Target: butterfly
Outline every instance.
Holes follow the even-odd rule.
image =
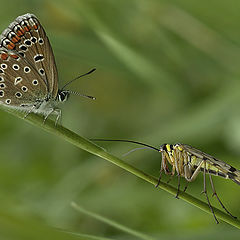
[[[0,36],[0,103],[10,108],[16,109],[25,112],[25,117],[32,112],[35,113],[44,115],[44,123],[50,114],[56,114],[56,125],[61,115],[61,110],[57,106],[58,104],[66,101],[71,93],[88,97],[94,99],[94,97],[88,96],[72,91],[63,89],[71,82],[94,71],[95,69],[74,79],[65,85],[60,90],[58,87],[58,73],[52,48],[48,38],[42,26],[37,18],[34,14],[28,13],[18,17],[4,30]]]

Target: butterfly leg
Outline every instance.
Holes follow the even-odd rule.
[[[24,116],[24,119],[27,118],[28,115],[32,112],[33,112],[33,110],[37,107],[34,105],[33,104],[32,108],[29,109]]]
[[[55,109],[56,114],[57,114],[55,122],[55,125],[56,127],[60,118],[60,122],[61,120],[62,113],[61,109]],[[61,122],[60,123],[61,125]]]
[[[47,119],[54,111],[54,110],[52,107],[44,117],[43,123],[44,125]]]
[[[209,177],[213,193],[213,196],[215,196],[222,207],[229,215],[235,219],[237,219],[237,217],[233,216],[226,208],[223,204],[221,200],[219,198],[216,192],[212,178],[210,174],[209,173]]]

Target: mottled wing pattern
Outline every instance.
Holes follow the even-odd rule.
[[[185,144],[181,144],[181,147],[186,151],[195,156],[199,159],[205,159],[209,165],[214,167],[215,168],[216,168],[223,173],[227,175],[226,176],[238,184],[240,184],[240,171],[235,168],[232,166],[226,163],[221,160],[217,159],[214,157],[208,154],[201,151],[190,146]]]
[[[39,75],[39,81],[43,80],[46,84],[48,93],[50,98],[54,98],[57,96],[58,88],[58,78],[56,66],[54,57],[52,49],[48,38],[45,32],[38,19],[32,14],[27,14],[18,17],[14,22],[12,22],[9,26],[1,35],[1,41],[0,45],[7,50],[14,52],[19,56],[27,61],[29,65],[36,69]]]
[[[32,106],[40,100],[46,98],[47,94],[47,87],[44,81],[39,78],[38,71],[33,67],[24,59],[17,55],[13,52],[7,51],[4,49],[0,48],[0,101],[4,104],[6,104],[10,107],[18,108],[24,110],[24,107]]]

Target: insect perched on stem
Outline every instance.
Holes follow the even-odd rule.
[[[171,176],[168,182],[172,179],[172,176],[177,175],[178,179],[178,184],[176,196],[177,199],[180,191],[180,178],[183,177],[188,181],[183,191],[185,192],[187,188],[189,182],[194,181],[200,172],[203,172],[203,190],[202,192],[205,196],[209,207],[215,219],[216,223],[219,223],[216,217],[212,206],[210,202],[208,197],[206,185],[207,176],[208,174],[214,197],[215,196],[222,207],[230,216],[236,219],[237,217],[233,216],[226,208],[218,196],[215,189],[211,174],[212,175],[219,176],[226,179],[230,179],[234,182],[240,185],[240,171],[228,164],[210,155],[192,147],[188,145],[179,143],[173,144],[165,144],[161,145],[159,149],[150,145],[143,143],[135,141],[129,140],[122,140],[90,139],[96,141],[113,141],[134,143],[149,148],[153,149],[161,153],[162,157],[160,171],[160,173],[156,187],[160,184],[163,170],[164,173]],[[135,150],[134,148],[131,152]]]
[[[66,89],[67,86],[81,77],[88,75],[95,71],[95,68],[88,72],[68,82],[61,88],[58,87],[58,74],[52,47],[44,29],[39,20],[35,15],[29,13],[16,17],[16,19],[0,34],[0,104],[8,108],[25,112],[25,118],[31,113],[40,114],[44,116],[43,124],[51,114],[56,115],[55,126],[61,118],[61,109],[57,107],[59,103],[62,103],[68,100],[69,96],[73,94],[93,99],[96,99],[94,97],[79,93],[78,92]]]

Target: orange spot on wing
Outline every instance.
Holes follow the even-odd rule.
[[[15,48],[15,44],[11,42],[7,45],[7,48],[11,50]]]
[[[13,54],[9,56],[13,57],[11,58],[17,59],[20,57],[14,54]]]
[[[21,39],[17,36],[15,36],[11,39],[13,43],[16,43]]]
[[[34,27],[33,28],[36,30],[38,29],[38,25],[36,24],[32,26]]]
[[[8,54],[4,53],[1,54],[1,59],[3,60],[7,60],[8,56]]]
[[[24,30],[28,32],[29,30],[30,32],[30,28],[28,26],[24,26]]]
[[[22,36],[24,33],[23,29],[21,29],[17,31],[17,35],[20,36]]]

